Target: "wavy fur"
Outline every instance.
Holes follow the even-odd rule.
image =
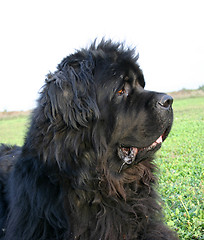
[[[172,113],[154,108],[158,93],[143,91],[144,83],[143,75],[136,62],[138,57],[134,55],[134,50],[125,49],[123,45],[102,41],[97,47],[95,43],[88,49],[83,49],[67,57],[59,64],[56,72],[48,74],[45,85],[42,89],[37,108],[33,112],[29,129],[22,150],[11,149],[5,154],[6,146],[2,146],[2,155],[0,162],[10,166],[12,170],[5,170],[6,176],[1,181],[3,195],[1,203],[1,222],[3,231],[1,235],[3,240],[63,240],[67,239],[90,240],[148,240],[177,239],[174,233],[163,224],[160,201],[154,189],[157,180],[155,176],[156,167],[153,162],[153,153],[141,153],[140,162],[124,167],[121,172],[118,171],[122,163],[118,156],[117,151],[119,144],[150,144],[159,133],[158,121],[163,127],[172,122]],[[128,90],[132,89],[127,98],[119,96],[118,91],[124,85]],[[14,161],[9,158],[13,153],[17,153]],[[141,91],[136,90],[138,83]],[[147,118],[149,113],[153,120]]]

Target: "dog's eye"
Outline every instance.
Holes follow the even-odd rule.
[[[117,92],[117,96],[123,96],[127,97],[130,93],[131,92],[131,88],[129,84],[127,83],[126,82],[123,88],[122,88],[118,91]]]
[[[125,89],[124,88],[122,89],[117,92],[119,96],[121,96],[127,93]]]

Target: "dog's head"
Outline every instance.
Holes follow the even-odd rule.
[[[96,91],[97,93],[98,105],[100,113],[100,118],[104,123],[104,127],[106,133],[109,146],[113,151],[117,149],[117,157],[122,161],[121,170],[124,165],[128,165],[133,163],[137,163],[151,155],[160,148],[162,143],[166,138],[170,131],[172,125],[173,117],[172,104],[173,100],[171,96],[161,93],[144,90],[145,84],[143,74],[137,63],[138,56],[134,56],[134,51],[130,50],[124,50],[124,47],[106,46],[102,45],[103,53],[102,57],[99,55],[96,59],[96,63],[94,80],[97,87]]]
[[[97,155],[92,158],[97,159],[106,158],[106,165],[115,173],[122,174],[126,169],[131,167],[146,159],[159,149],[162,143],[166,138],[171,128],[173,117],[172,105],[173,99],[166,94],[149,91],[144,90],[145,84],[143,74],[137,62],[138,58],[135,54],[134,50],[126,49],[121,44],[114,44],[110,41],[106,42],[102,41],[97,47],[94,43],[88,50],[83,49],[69,56],[63,60],[54,74],[49,74],[39,102],[40,108],[43,112],[46,118],[47,126],[46,131],[42,129],[43,134],[48,144],[42,144],[48,149],[55,149],[55,154],[51,154],[56,158],[58,162],[76,149],[76,154],[87,152]],[[43,149],[46,159],[52,151]],[[53,133],[46,137],[51,130]]]

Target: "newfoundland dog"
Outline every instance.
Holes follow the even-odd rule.
[[[1,145],[0,164],[0,232],[1,240],[165,240],[172,240],[178,237],[163,223],[160,200],[154,188],[157,181],[155,174],[157,169],[153,161],[153,155],[161,147],[162,143],[167,137],[171,129],[173,118],[172,104],[173,99],[167,94],[144,90],[145,84],[144,77],[137,62],[138,58],[133,49],[127,49],[121,44],[102,40],[99,44],[93,43],[89,49],[83,49],[65,58],[58,66],[56,72],[48,74],[39,98],[37,107],[33,112],[30,124],[23,147]]]

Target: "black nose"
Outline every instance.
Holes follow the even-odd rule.
[[[165,109],[169,109],[172,105],[173,101],[173,98],[170,96],[166,94],[164,94],[160,96],[160,99],[158,99],[158,103],[161,107]]]

